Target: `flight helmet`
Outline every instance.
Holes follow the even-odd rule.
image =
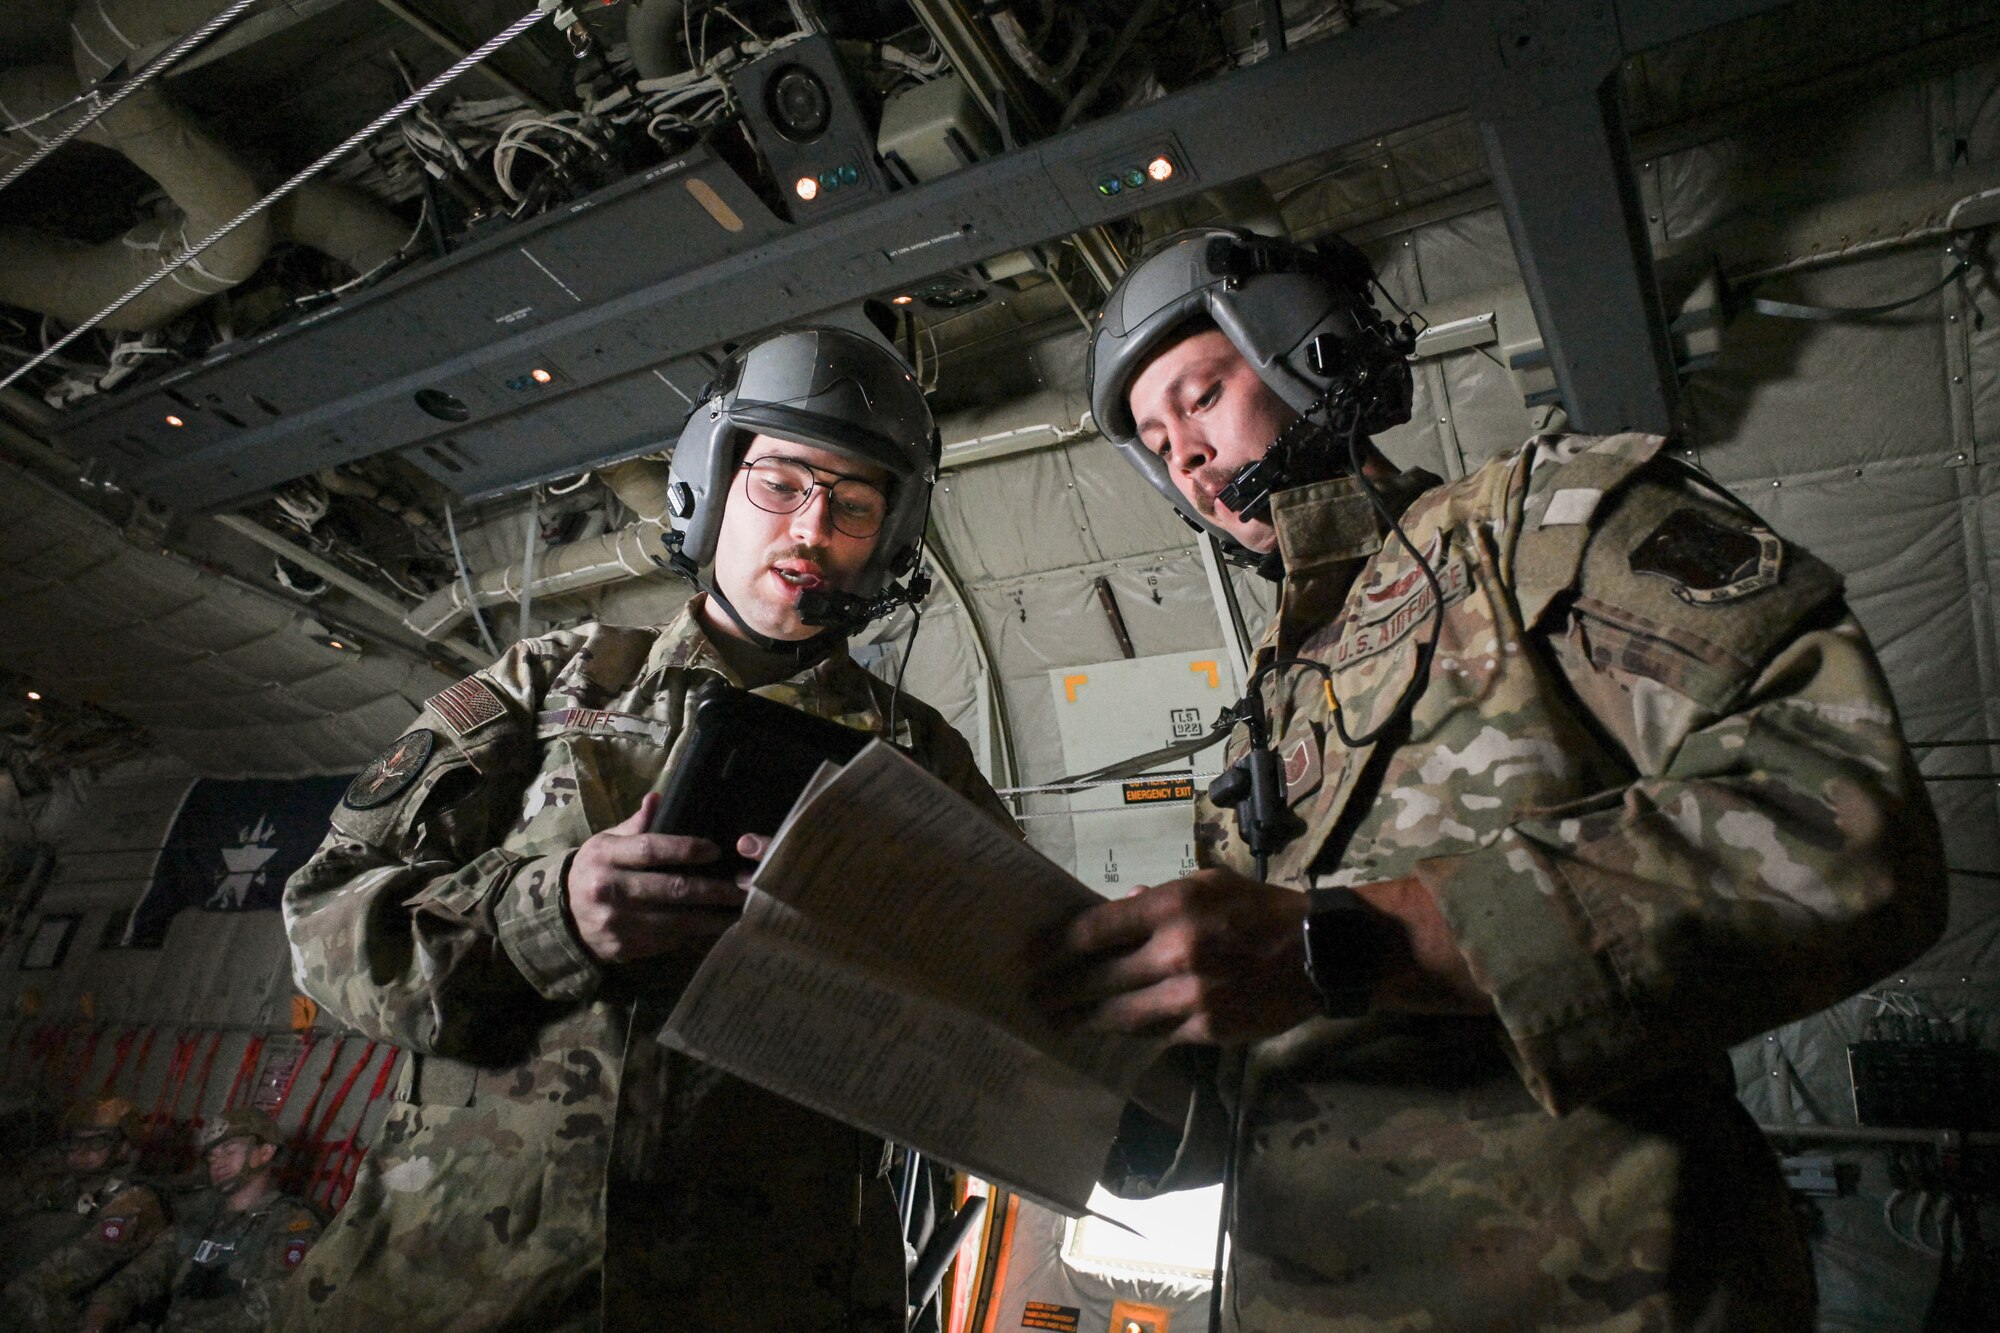
[[[809,327],[779,333],[731,354],[686,420],[672,457],[668,495],[669,545],[677,569],[707,587],[721,526],[724,503],[748,437],[759,433],[815,446],[883,467],[890,473],[888,508],[876,547],[852,593],[867,599],[916,567],[939,457],[939,440],[930,410],[912,372],[888,346],[843,328]]]
[[[1168,236],[1126,273],[1099,312],[1088,358],[1092,412],[1098,428],[1189,523],[1219,539],[1229,558],[1252,565],[1262,560],[1204,518],[1174,485],[1166,463],[1139,441],[1128,398],[1131,383],[1151,359],[1204,317],[1222,332],[1283,402],[1321,428],[1301,431],[1279,487],[1319,480],[1349,470],[1343,436],[1352,429],[1365,436],[1406,422],[1411,411],[1412,379],[1407,359],[1415,334],[1407,318],[1400,326],[1379,313],[1373,301],[1374,269],[1357,248],[1335,236],[1309,246],[1230,229],[1204,227]]]

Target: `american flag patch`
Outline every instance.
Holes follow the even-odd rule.
[[[482,726],[504,716],[506,712],[505,705],[495,689],[480,677],[472,676],[458,682],[430,699],[427,704],[456,735],[463,737]]]

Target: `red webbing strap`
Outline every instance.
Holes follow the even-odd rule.
[[[65,1087],[67,1099],[74,1100],[95,1061],[103,1030],[102,1026],[93,1026],[87,1034],[82,1053],[78,1060],[72,1063]]]
[[[147,1066],[159,1032],[158,1028],[148,1027],[143,1030],[144,1034],[132,1073],[132,1082],[135,1093],[143,1081],[144,1073]]]
[[[113,1093],[118,1079],[129,1059],[139,1032],[138,1027],[130,1027],[120,1034],[114,1045],[113,1061],[99,1089],[99,1097],[110,1097]]]
[[[318,1158],[318,1163],[308,1178],[306,1197],[310,1200],[315,1192],[325,1166],[326,1137],[332,1125],[336,1121],[353,1086],[361,1072],[372,1060],[379,1043],[370,1039],[360,1058],[350,1069],[329,1104],[309,1142]]]
[[[30,1077],[37,1083],[51,1083],[55,1071],[60,1062],[60,1052],[67,1047],[69,1028],[51,1023],[42,1026],[31,1041]]]
[[[326,1202],[329,1212],[338,1212],[351,1192],[366,1149],[357,1140],[374,1104],[381,1099],[389,1086],[391,1073],[400,1055],[400,1048],[390,1047],[386,1051],[370,1092],[346,1137],[331,1159]]]
[[[269,1111],[275,1121],[281,1113],[311,1056],[317,1042],[317,1031],[308,1028],[302,1035],[300,1049],[274,1104]],[[307,1117],[312,1113],[308,1110]]]
[[[171,1108],[184,1084],[193,1061],[200,1034],[193,1032],[186,1032],[176,1036],[173,1054],[159,1095],[145,1122],[144,1141],[149,1148],[159,1136],[159,1127],[170,1118]]]
[[[202,1110],[216,1057],[224,1036],[222,1030],[217,1030],[213,1035],[195,1079],[195,1093],[189,1108],[188,1121],[191,1141],[198,1141],[199,1132],[206,1119]]]
[[[342,1037],[335,1040],[326,1064],[320,1074],[312,1096],[309,1100],[303,1114],[294,1131],[295,1139],[302,1148],[309,1143],[312,1120],[332,1074],[340,1059],[347,1039]]]
[[[236,1073],[226,1093],[221,1109],[225,1111],[232,1109],[237,1105],[239,1097],[253,1081],[266,1040],[265,1033],[254,1033],[248,1039]]]

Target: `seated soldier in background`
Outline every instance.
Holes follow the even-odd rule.
[[[0,1330],[69,1328],[92,1291],[136,1256],[166,1227],[166,1209],[155,1191],[135,1178],[141,1120],[133,1104],[121,1097],[80,1100],[64,1117],[67,1146],[61,1171],[0,1181],[0,1218],[7,1223],[4,1265],[13,1276],[0,1296]]]
[[[213,1189],[191,1200],[179,1218],[92,1296],[80,1327],[88,1333],[127,1327],[135,1316],[153,1312],[166,1301],[162,1330],[201,1330],[205,1333],[264,1329],[270,1319],[272,1290],[298,1267],[323,1227],[311,1205],[282,1191],[274,1172],[284,1136],[263,1111],[248,1108],[226,1111],[214,1119],[203,1134],[205,1165]]]

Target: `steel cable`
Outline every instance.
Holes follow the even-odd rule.
[[[226,8],[184,36],[106,99],[94,106],[90,112],[49,139],[41,141],[37,149],[0,177],[0,191],[4,189],[40,161],[168,69],[182,56],[233,20],[257,0],[233,0]],[[91,100],[95,89],[87,91],[76,100]]]

